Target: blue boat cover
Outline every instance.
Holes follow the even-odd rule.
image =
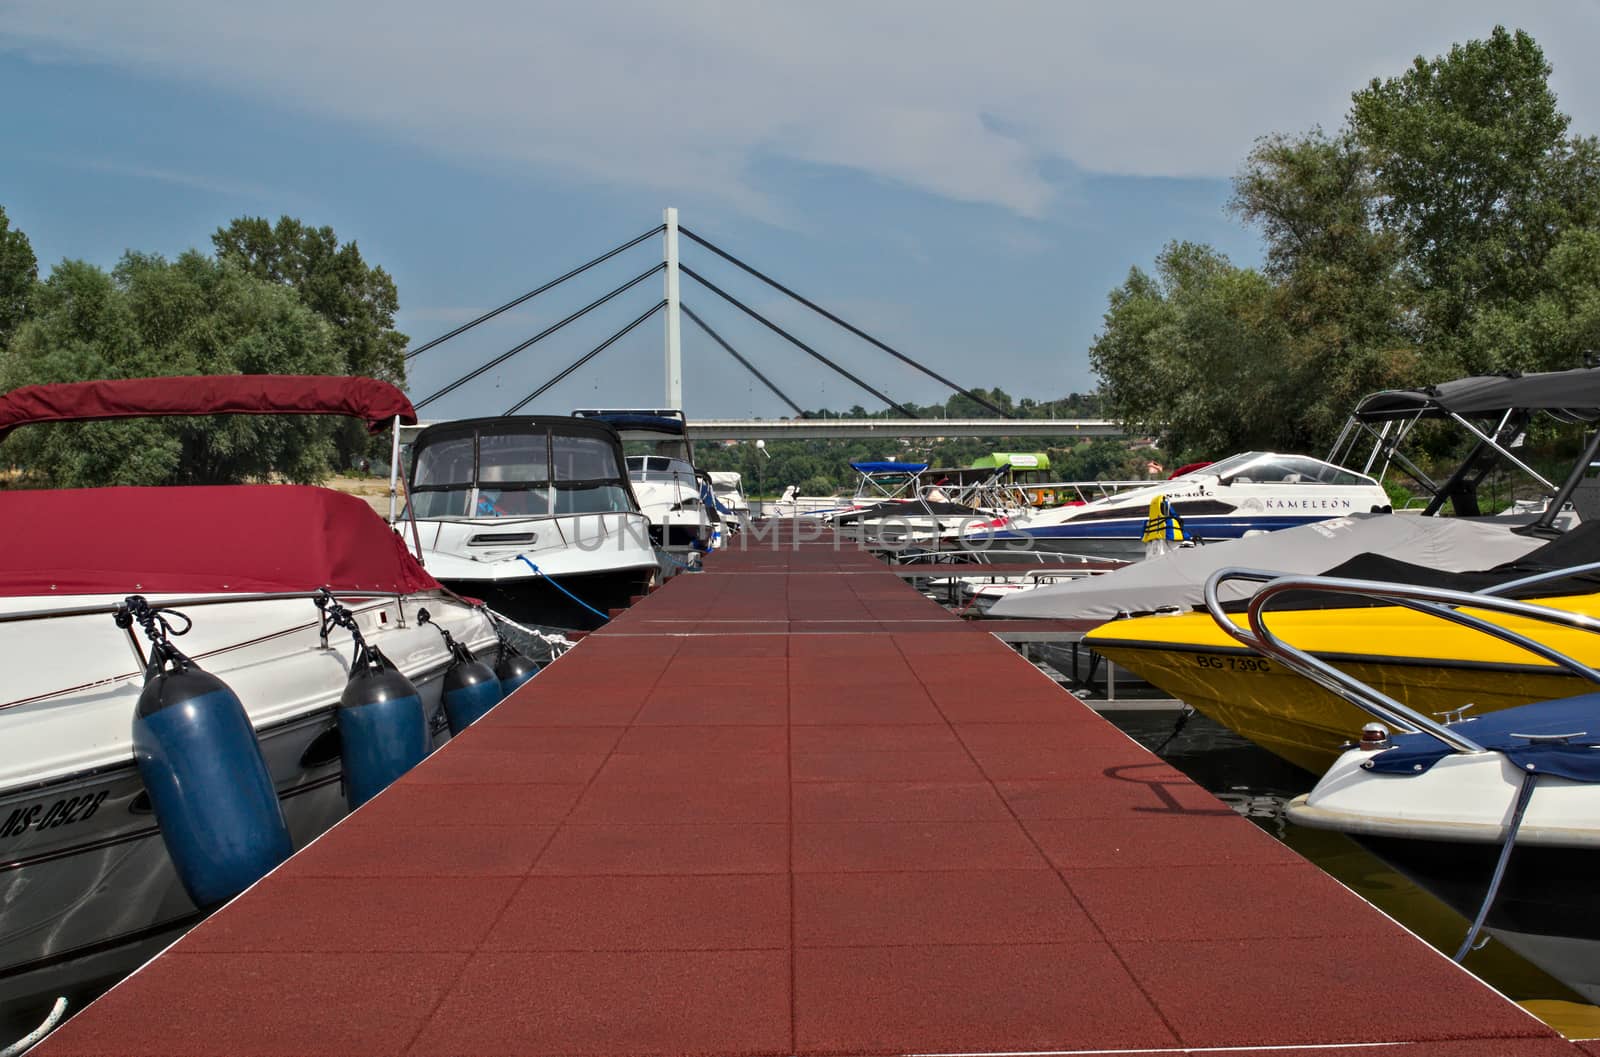
[[[606,422],[618,430],[641,429],[682,435],[686,433],[686,424],[682,420],[666,416],[621,412],[617,413],[595,412],[583,412],[582,417]]]
[[[880,462],[851,462],[851,467],[862,474],[878,473],[920,473],[928,468],[929,463],[908,463],[889,461]]]
[[[1521,769],[1582,782],[1600,782],[1600,692],[1523,705],[1448,724],[1450,728],[1491,750],[1503,753]],[[1422,773],[1453,751],[1427,733],[1408,733],[1395,736],[1391,748],[1375,753],[1363,766],[1377,773]],[[1518,735],[1554,735],[1576,735],[1563,742],[1532,742]]]

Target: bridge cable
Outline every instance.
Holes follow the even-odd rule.
[[[474,379],[584,315],[606,303],[651,276],[665,269],[665,263],[661,262],[546,329],[414,404],[418,410]]]
[[[941,375],[851,324],[819,305],[685,228],[679,227],[679,233],[816,312],[855,335],[1003,418],[1012,418],[1016,416]]]
[[[663,232],[666,228],[663,224],[535,289],[468,322],[405,353],[405,359],[409,360],[434,347],[502,313],[523,303],[649,239]]]
[[[503,413],[508,416],[516,413],[523,407],[555,386],[592,359],[664,308],[667,302],[663,299],[563,370],[553,378]]]
[[[751,363],[737,351],[702,319],[687,306],[680,303],[680,310],[718,344],[760,381],[802,419],[808,418],[807,413],[792,400]]]
[[[680,263],[679,267],[681,271],[788,341],[874,396],[906,418],[914,420],[918,419],[917,415],[789,333],[687,266]]]

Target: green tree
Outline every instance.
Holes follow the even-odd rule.
[[[947,399],[943,410],[944,416],[951,418],[994,418],[993,413],[975,401],[957,392]],[[988,401],[1006,412],[1014,412],[1016,408],[1012,397],[1002,389],[996,387],[991,390],[976,388],[971,390],[975,395]]]
[[[1211,457],[1259,446],[1292,446],[1303,442],[1296,412],[1305,399],[1283,361],[1284,329],[1273,311],[1271,282],[1257,270],[1238,268],[1213,248],[1189,243],[1170,243],[1158,258],[1154,277],[1134,267],[1123,285],[1111,291],[1104,329],[1090,349],[1090,360],[1113,414],[1132,428],[1161,434],[1178,453]]]
[[[22,231],[10,228],[4,208],[0,206],[0,352],[6,348],[11,336],[29,313],[37,281],[37,261],[28,238]]]
[[[1155,279],[1137,270],[1111,295],[1106,327],[1091,353],[1113,415],[1146,428],[1163,429],[1186,456],[1224,439],[1316,450],[1331,440],[1355,399],[1378,388],[1427,384],[1468,373],[1573,368],[1600,345],[1600,310],[1594,293],[1600,273],[1600,142],[1572,134],[1549,86],[1550,65],[1531,36],[1496,27],[1487,40],[1470,41],[1356,92],[1343,130],[1259,139],[1236,177],[1230,209],[1262,232],[1266,253],[1260,277],[1221,266],[1198,247],[1159,262]],[[1257,380],[1239,404],[1246,379],[1230,366],[1249,353]],[[1241,407],[1251,407],[1254,426],[1240,424]],[[1218,415],[1223,425],[1206,430],[1206,415]]]
[[[1415,289],[1403,273],[1402,239],[1379,223],[1380,197],[1364,150],[1348,132],[1334,137],[1316,129],[1302,137],[1270,136],[1258,141],[1235,179],[1230,211],[1260,228],[1266,247],[1265,274],[1274,282],[1270,307],[1285,332],[1282,365],[1307,398],[1301,405],[1301,424],[1310,438],[1330,439],[1356,400],[1368,392],[1407,383],[1417,370],[1417,342],[1407,326]]]
[[[338,373],[341,366],[333,329],[285,289],[190,250],[175,261],[129,253],[111,274],[82,261],[63,261],[38,288],[33,316],[18,329],[0,373],[0,390],[31,384],[87,379],[249,373]],[[316,417],[221,416],[96,422],[27,427],[7,439],[6,460],[25,469],[24,484],[51,487],[223,483],[277,476],[305,484],[326,475],[333,452],[333,420]]]
[[[211,236],[218,258],[259,278],[294,288],[305,305],[333,326],[341,363],[336,373],[374,377],[405,387],[407,336],[394,329],[394,317],[400,304],[393,279],[381,267],[367,264],[354,240],[341,245],[331,226],[311,227],[284,215],[274,224],[261,217],[240,217]],[[371,441],[358,424],[350,423],[339,429],[340,462],[348,464],[367,451]]]
[[[1446,55],[1427,60],[1419,56],[1402,76],[1373,82],[1354,95],[1348,123],[1352,137],[1364,148],[1379,195],[1378,216],[1401,241],[1408,269],[1420,293],[1421,337],[1441,374],[1504,369],[1498,350],[1475,342],[1499,330],[1476,331],[1476,320],[1485,311],[1503,313],[1541,293],[1548,278],[1544,263],[1568,230],[1600,222],[1600,151],[1593,138],[1568,136],[1570,118],[1561,112],[1549,83],[1551,69],[1540,46],[1527,33],[1496,27],[1488,38],[1455,45]],[[1571,366],[1543,357],[1539,367]]]

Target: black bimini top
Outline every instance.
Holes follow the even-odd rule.
[[[1513,375],[1473,376],[1429,387],[1382,391],[1364,398],[1354,411],[1355,418],[1368,422],[1425,416],[1441,416],[1451,412],[1464,416],[1498,415],[1512,409],[1539,410],[1590,421],[1600,418],[1600,368],[1583,368],[1564,371]]]
[[[448,438],[482,433],[505,434],[520,433],[602,438],[620,445],[617,431],[606,421],[556,415],[520,415],[516,416],[496,416],[453,420],[429,425],[418,432],[412,443],[418,446]]]

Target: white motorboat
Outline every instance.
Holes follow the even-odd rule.
[[[578,419],[609,424],[620,435],[625,450],[628,476],[640,509],[649,520],[651,538],[657,547],[670,555],[682,556],[699,554],[711,549],[719,519],[705,501],[711,490],[695,467],[685,417],[680,410],[580,410],[573,413]]]
[[[750,502],[742,492],[742,475],[734,471],[708,471],[706,476],[710,483],[714,500],[717,505],[717,512],[725,524],[736,528],[749,519],[751,512]]]
[[[648,520],[630,484],[618,433],[604,421],[564,416],[512,416],[431,424],[413,438],[409,491],[425,565],[444,585],[522,623],[571,628],[591,628],[604,621],[607,612],[644,593],[659,572]]]
[[[136,595],[155,608],[150,627],[167,626],[189,659],[233,688],[246,716],[294,847],[304,845],[347,812],[338,707],[352,675],[354,632],[324,623],[325,608],[336,599],[369,646],[379,649],[416,688],[425,720],[436,716],[451,655],[440,629],[471,650],[494,649],[497,631],[483,612],[446,593],[364,501],[326,489],[286,485],[244,486],[0,491],[0,523],[7,527],[0,572],[0,836],[0,1010],[11,1011],[81,983],[128,971],[203,913],[181,881],[148,788],[135,758],[136,713],[149,671],[140,629],[116,618]],[[366,380],[252,377],[135,380],[31,387],[0,396],[0,436],[24,423],[81,419],[232,412],[359,415],[378,429],[413,413],[403,395],[386,384]],[[443,723],[422,730],[441,739]]]
[[[1591,1000],[1600,1000],[1600,905],[1593,896],[1600,855],[1600,692],[1532,703],[1473,716],[1471,703],[1435,719],[1421,714],[1274,635],[1264,614],[1277,595],[1313,591],[1401,604],[1500,638],[1600,686],[1600,672],[1552,648],[1532,629],[1543,625],[1600,632],[1600,620],[1575,612],[1497,596],[1499,592],[1536,590],[1540,584],[1594,571],[1600,563],[1587,563],[1473,593],[1430,587],[1322,577],[1287,577],[1269,581],[1250,599],[1247,630],[1236,626],[1221,607],[1214,585],[1207,590],[1212,616],[1238,640],[1368,712],[1374,718],[1311,791],[1291,802],[1287,814],[1295,824],[1346,833],[1462,913],[1472,923],[1454,957],[1463,959],[1483,928]],[[1485,612],[1522,619],[1522,633],[1472,614]]]
[[[1144,488],[1126,490],[1080,505],[1015,512],[1003,525],[978,527],[964,535],[964,544],[974,548],[1024,547],[1127,559],[1142,557],[1151,501],[1165,498],[1193,540],[1223,540],[1293,527],[1331,518],[1388,509],[1389,499],[1381,485],[1371,477],[1308,456],[1248,451]]]
[[[914,500],[921,490],[921,474],[928,469],[929,463],[885,460],[854,462],[849,464],[858,476],[852,494],[806,496],[799,494],[798,486],[790,484],[776,501],[764,505],[764,515],[771,517],[817,517],[828,521],[887,504],[902,503]]]

